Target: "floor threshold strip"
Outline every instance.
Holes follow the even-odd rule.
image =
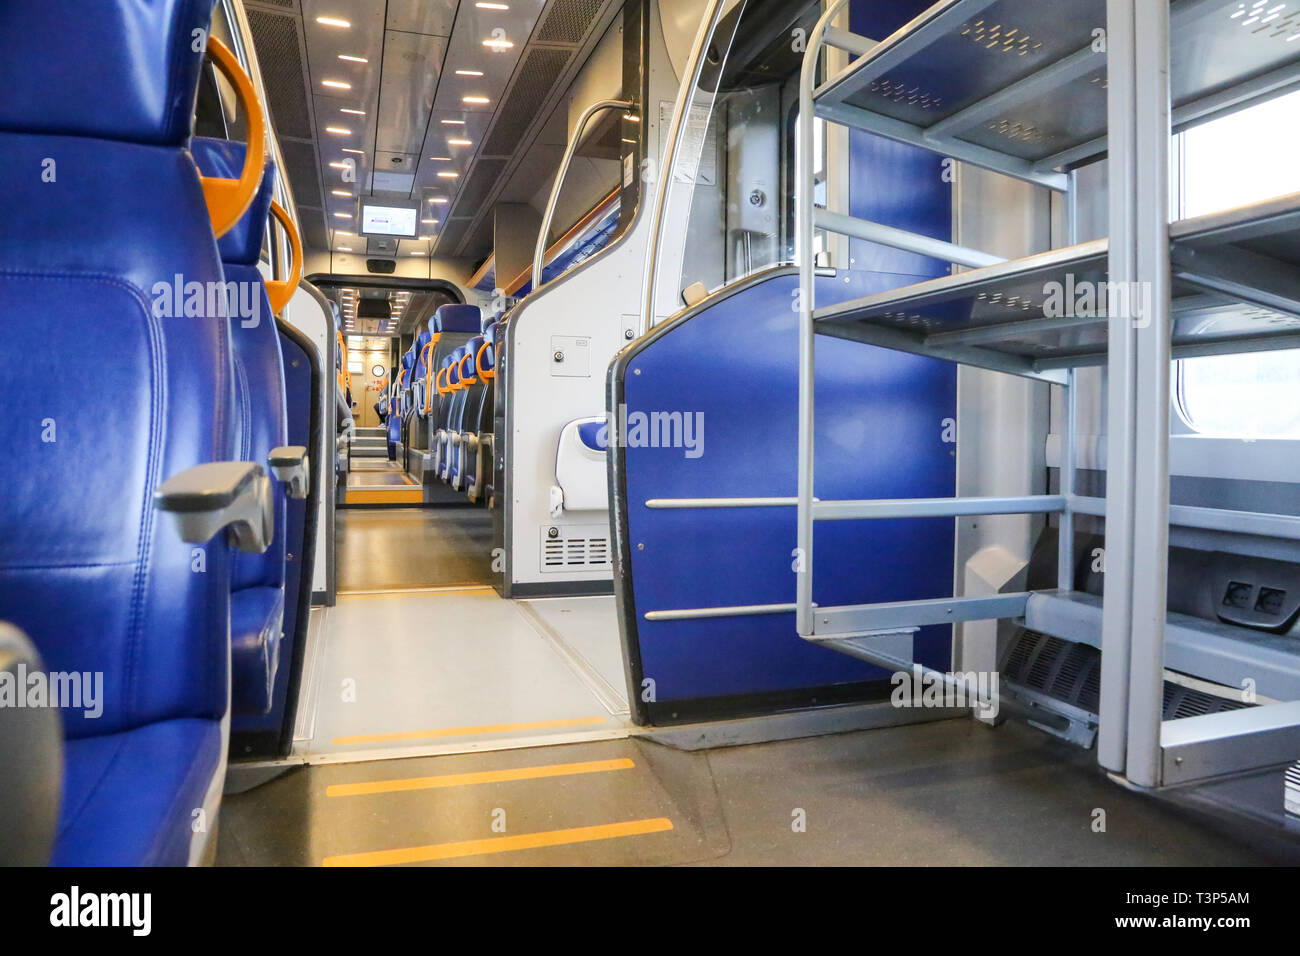
[[[333,856],[324,858],[321,865],[329,867],[350,866],[376,866],[427,862],[588,842],[669,831],[674,828],[671,820],[664,818],[650,818],[625,822],[483,839]]]
[[[326,790],[327,797],[354,796],[528,780],[630,769],[636,766],[630,758],[525,767],[500,770],[330,785]]]
[[[607,723],[607,719],[602,716],[513,723],[507,723],[466,727],[421,730],[337,737],[330,742],[336,747],[357,744],[452,737],[514,732],[518,731],[594,725]]]

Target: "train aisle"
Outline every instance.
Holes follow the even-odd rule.
[[[296,737],[296,753],[311,762],[372,760],[383,757],[512,748],[541,743],[599,740],[626,736],[629,723],[620,647],[612,597],[562,598],[515,602],[502,599],[490,588],[491,517],[483,510],[467,508],[372,508],[342,510],[339,520],[340,589],[336,607],[313,609],[314,626]]]

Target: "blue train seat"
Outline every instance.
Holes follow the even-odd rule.
[[[412,369],[411,383],[412,395],[412,412],[422,419],[427,414],[425,390],[427,377],[427,365],[433,341],[433,333],[427,329],[422,330],[413,343],[412,352],[415,357]]]
[[[445,483],[450,480],[452,462],[455,452],[456,425],[459,417],[459,410],[463,400],[464,386],[461,379],[462,366],[466,353],[466,347],[462,346],[452,351],[444,376],[446,384],[443,424],[436,434],[435,470],[438,477]]]
[[[431,345],[426,366],[424,395],[425,399],[424,416],[436,419],[439,403],[439,395],[435,381],[437,373],[443,366],[443,360],[456,348],[464,344],[479,328],[479,311],[477,307],[449,303],[438,308],[427,324],[431,337]]]
[[[226,747],[231,552],[224,539],[187,542],[154,507],[185,508],[189,528],[236,529],[249,548],[265,543],[256,522],[266,517],[260,468],[233,462],[231,337],[222,305],[201,294],[189,299],[179,284],[214,289],[224,280],[199,173],[187,148],[202,54],[192,42],[208,28],[213,0],[163,0],[86,4],[77,0],[8,0],[0,12],[0,152],[7,168],[36,171],[9,179],[0,229],[0,316],[41,338],[41,349],[6,349],[0,362],[0,388],[10,401],[0,429],[9,464],[0,517],[0,616],[25,630],[52,671],[102,676],[97,705],[60,709],[65,743],[63,792],[53,862],[73,865],[184,864],[201,859],[215,830]],[[59,389],[32,389],[32,381],[57,381]]]
[[[415,363],[414,344],[403,355],[401,361],[402,374],[400,380],[400,389],[399,414],[404,419],[410,415],[412,410],[412,401],[411,396],[412,388],[413,368]]]
[[[480,386],[478,401],[471,419],[472,427],[462,441],[462,453],[464,460],[463,486],[470,501],[478,501],[490,492],[493,455],[495,445],[493,433],[494,409],[495,348],[494,341],[499,322],[493,319],[486,323],[480,345],[474,357],[474,367]]]
[[[466,487],[466,475],[467,443],[472,437],[476,442],[479,426],[478,417],[485,387],[478,375],[476,361],[478,353],[485,341],[482,335],[476,335],[468,341],[460,365],[460,378],[462,389],[459,405],[455,412],[454,431],[452,439],[452,451],[448,479],[453,489],[458,490]]]
[[[608,488],[606,470],[607,451],[606,442],[606,419],[602,417],[589,417],[571,421],[563,427],[558,441],[555,471],[556,483],[550,491],[551,514],[555,517],[566,511],[603,510],[608,509]]]
[[[275,172],[273,164],[267,161],[259,194],[239,222],[219,240],[219,249],[233,309],[229,310],[235,390],[236,459],[267,463],[273,473],[282,473],[289,458],[296,459],[295,497],[306,497],[305,449],[288,449],[287,397],[280,339],[264,279],[258,267],[272,200]],[[236,553],[232,574],[231,617],[232,710],[239,714],[262,714],[270,709],[283,626],[286,562],[286,485],[278,481],[272,491],[274,516],[271,544],[263,553]],[[195,137],[190,147],[202,175],[235,178],[244,161],[246,149],[243,143]]]
[[[397,455],[397,446],[401,439],[400,394],[401,390],[401,371],[395,368],[390,374],[390,382],[387,392],[387,408],[388,412],[386,421],[387,433],[386,449],[388,461],[396,461]]]

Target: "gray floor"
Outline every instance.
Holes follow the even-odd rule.
[[[686,754],[635,738],[530,749],[302,768],[249,793],[227,797],[222,807],[218,863],[233,865],[316,865],[334,856],[417,848],[409,862],[502,865],[1223,865],[1279,862],[1279,857],[1234,839],[1150,797],[1128,792],[1108,781],[1096,768],[1094,755],[1075,750],[1025,726],[1009,723],[991,730],[966,719]],[[439,776],[441,787],[333,796],[329,786]],[[496,781],[451,775],[498,773],[559,765],[547,778]],[[576,843],[575,831],[613,826],[613,834]],[[620,761],[621,769],[575,772],[593,761]],[[1105,832],[1093,829],[1099,811],[1104,811]],[[648,825],[653,832],[617,832]],[[332,862],[392,862],[386,858]],[[802,832],[792,825],[798,817],[807,822]]]
[[[352,509],[337,511],[338,589],[343,592],[350,591],[449,586],[485,585],[491,582],[492,540],[491,514],[486,509],[469,507]]]
[[[570,598],[552,598],[521,601],[519,605],[559,647],[586,679],[596,684],[602,698],[608,700],[614,713],[629,713],[622,650],[612,595]]]
[[[328,610],[321,632],[313,736],[298,747],[304,754],[369,754],[375,751],[431,752],[482,747],[553,735],[590,736],[621,734],[626,722],[614,716],[514,603],[501,599],[492,589],[340,596],[337,606]],[[604,638],[617,647],[617,633],[611,621]]]

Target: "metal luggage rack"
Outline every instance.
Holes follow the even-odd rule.
[[[1031,628],[1103,648],[1098,762],[1130,785],[1155,788],[1292,761],[1300,747],[1300,654],[1255,632],[1166,613],[1169,524],[1300,540],[1300,516],[1169,505],[1170,364],[1174,358],[1300,347],[1300,194],[1169,225],[1167,207],[1170,133],[1300,88],[1300,8],[1251,0],[942,0],[881,43],[832,26],[847,0],[833,0],[809,38],[801,78],[800,115],[861,129],[1066,193],[1072,211],[1073,166],[1107,155],[1110,160],[1110,236],[1013,261],[813,206],[813,123],[799,124],[796,220],[800,299],[797,627],[801,637],[885,666],[898,666],[900,641],[924,625],[1023,617]],[[1051,382],[1064,388],[1066,416],[1059,495],[829,502],[813,497],[814,336],[824,334]],[[1057,513],[1061,524],[1057,590],[833,607],[813,603],[813,529],[815,521]],[[971,270],[818,310],[814,305],[814,230],[834,232],[939,258]],[[1075,494],[1077,402],[1074,369],[1108,365],[1107,498]],[[1236,687],[1244,674],[1280,703],[1162,722],[1165,664],[1195,676]],[[1105,600],[1072,591],[1076,514],[1108,516]],[[1052,282],[1119,291],[1120,307],[1059,314],[1047,301]],[[858,57],[818,86],[820,57],[827,46]],[[1139,315],[1124,290],[1150,295],[1150,308]],[[743,506],[719,498],[713,507]]]

